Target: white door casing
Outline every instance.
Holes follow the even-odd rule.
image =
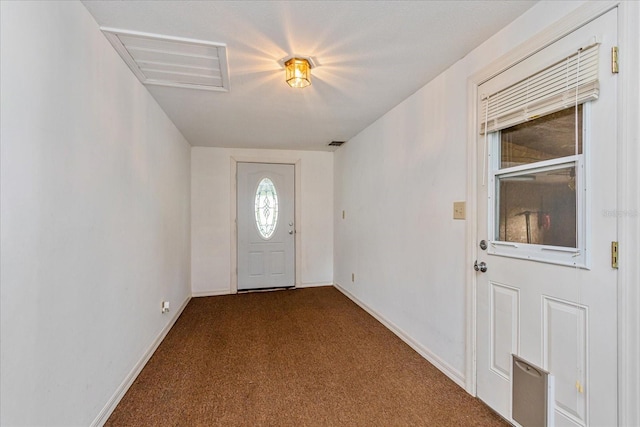
[[[295,286],[295,235],[294,164],[237,163],[237,248],[238,290],[247,290],[290,287]],[[258,189],[267,189],[266,193]]]
[[[478,262],[485,262],[488,267],[487,273],[477,273],[476,340],[476,379],[477,395],[511,422],[511,353],[516,354],[549,371],[556,379],[555,425],[585,426],[615,425],[617,421],[617,275],[610,263],[610,243],[616,240],[617,217],[605,215],[617,207],[616,192],[616,77],[611,74],[608,55],[617,38],[617,10],[614,9],[480,86],[478,93],[493,93],[572,53],[596,36],[600,43],[600,98],[585,107],[587,114],[584,156],[585,174],[581,188],[585,189],[585,239],[590,262],[587,268],[573,267],[490,254],[493,237],[489,235],[489,213],[494,201],[489,199],[491,194],[490,163],[485,156],[491,153],[491,143],[485,150],[483,137],[477,136],[477,241],[489,241],[489,251],[477,250]]]

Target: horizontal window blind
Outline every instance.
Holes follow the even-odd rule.
[[[480,133],[484,134],[486,129],[491,132],[513,126],[544,115],[549,114],[574,105],[597,99],[599,91],[598,74],[599,44],[593,44],[558,62],[508,87],[488,96],[483,96],[480,118]]]

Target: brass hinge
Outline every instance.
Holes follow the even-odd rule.
[[[619,73],[619,66],[618,59],[619,55],[618,52],[618,48],[619,47],[615,46],[611,48],[611,69],[613,74],[615,74]]]
[[[612,268],[617,269],[618,267],[618,242],[614,241],[611,244],[611,264]]]

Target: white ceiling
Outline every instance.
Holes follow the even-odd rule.
[[[191,144],[197,146],[318,150],[330,150],[327,144],[333,140],[348,140],[439,74],[533,5],[534,1],[92,1],[84,0],[84,4],[101,26],[223,43],[227,45],[230,92],[216,92],[147,85],[149,91]],[[292,89],[286,83],[278,60],[293,54],[311,56],[319,66],[312,70],[312,85],[304,89]]]

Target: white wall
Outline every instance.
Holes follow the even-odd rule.
[[[232,160],[291,163],[299,162],[300,174],[300,216],[301,220],[296,227],[301,246],[298,251],[300,268],[298,287],[333,284],[333,153],[326,152],[273,150],[240,149],[192,147],[191,239],[192,243],[191,255],[192,291],[194,296],[205,295],[228,294],[231,288],[232,216]]]
[[[460,385],[465,384],[465,338],[466,316],[470,309],[466,305],[466,270],[472,267],[466,264],[466,221],[452,220],[453,202],[465,200],[467,192],[467,82],[470,76],[554,22],[550,9],[559,17],[579,6],[581,2],[541,2],[348,142],[335,153],[335,234],[334,281],[343,289],[395,329]],[[346,219],[342,219],[341,210],[346,210]]]
[[[2,2],[1,7],[1,253],[1,425],[86,426],[97,420],[121,386],[190,295],[189,257],[190,245],[190,146],[101,34],[95,21],[80,2]],[[161,300],[169,300],[175,309],[168,315],[161,315]]]

